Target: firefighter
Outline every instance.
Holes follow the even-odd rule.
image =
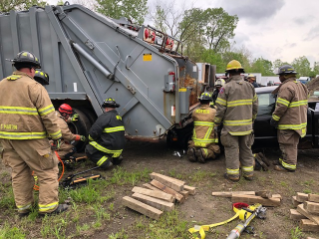
[[[220,149],[218,145],[218,136],[215,132],[214,128],[215,126],[213,122],[216,113],[215,109],[210,107],[209,104],[211,100],[211,94],[204,92],[199,98],[200,103],[201,103],[200,107],[195,110],[192,114],[192,118],[194,123],[194,128],[193,132],[192,141],[189,141],[188,149],[187,153],[189,160],[194,162],[198,161],[204,164],[206,159],[211,158],[215,158],[220,153]]]
[[[55,113],[57,117],[59,127],[60,127],[62,133],[62,137],[63,139],[61,143],[60,148],[56,150],[59,155],[60,159],[67,159],[71,156],[76,152],[76,147],[73,145],[69,143],[72,141],[80,141],[84,142],[86,141],[86,137],[82,135],[73,134],[70,130],[68,126],[67,122],[76,121],[78,121],[78,114],[73,114],[73,110],[71,106],[67,104],[63,103]],[[43,85],[49,85],[49,75],[42,71],[38,71],[38,69],[35,73],[34,78],[36,81]],[[50,141],[51,145],[54,142]]]
[[[247,81],[253,85],[255,87],[253,88],[258,88],[259,87],[257,83],[256,82],[256,76],[252,74],[249,74],[247,78]]]
[[[291,65],[284,65],[279,68],[278,76],[282,84],[272,93],[277,95],[276,106],[271,119],[270,124],[278,129],[277,136],[282,155],[279,159],[279,164],[275,166],[275,170],[293,172],[296,170],[297,158],[297,148],[299,141],[299,137],[303,138],[306,134],[307,122],[308,91],[306,86],[296,80],[296,75],[297,73]]]
[[[226,72],[229,76],[228,82],[220,91],[217,100],[216,99],[217,111],[216,116],[214,121],[216,125],[224,124],[221,133],[221,142],[225,148],[226,168],[226,172],[224,176],[227,179],[236,182],[240,180],[240,164],[245,179],[249,180],[253,180],[254,165],[254,158],[251,149],[254,140],[252,124],[257,115],[258,101],[253,85],[245,81],[240,74],[245,72],[239,61],[233,60],[227,64]]]
[[[71,156],[76,152],[76,147],[70,143],[72,142],[70,141],[80,141],[85,142],[87,138],[83,135],[73,134],[70,130],[68,126],[67,122],[72,121],[77,121],[78,119],[78,114],[73,114],[73,110],[71,106],[65,103],[60,105],[59,109],[55,113],[57,117],[58,121],[58,124],[61,130],[63,140],[59,150],[57,150],[58,153],[61,159],[67,159]]]
[[[223,79],[217,79],[215,83],[215,89],[212,96],[212,100],[210,104],[210,106],[214,106],[220,90],[225,84],[225,80]]]
[[[89,143],[86,147],[85,151],[89,159],[90,159],[99,166],[104,169],[106,169],[112,166],[112,164],[116,165],[121,163],[122,159],[121,155],[125,144],[125,135],[124,137],[125,130],[123,122],[121,117],[115,109],[121,106],[112,98],[108,98],[103,102],[102,106],[104,109],[104,113],[97,118],[96,122],[92,126],[89,132]]]
[[[59,204],[58,191],[58,161],[56,155],[52,150],[48,138],[48,134],[55,141],[55,145],[59,146],[62,135],[57,120],[52,103],[46,90],[43,86],[34,80],[35,70],[41,67],[39,60],[31,52],[21,51],[12,61],[16,70],[12,75],[5,78],[0,82],[0,139],[4,149],[3,156],[4,163],[12,168],[12,183],[15,202],[18,209],[19,216],[23,217],[28,215],[34,202],[33,191],[34,179],[31,175],[32,171],[37,175],[40,184],[39,199],[39,213],[42,215],[49,214],[58,214],[68,209],[66,204]]]

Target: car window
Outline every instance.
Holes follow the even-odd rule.
[[[259,93],[261,94],[257,94],[258,98],[258,104],[259,102],[258,109],[258,116],[269,115],[271,115],[273,110],[274,110],[275,104],[275,97],[270,93]]]

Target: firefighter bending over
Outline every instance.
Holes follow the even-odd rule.
[[[123,122],[121,117],[115,109],[121,106],[112,98],[107,98],[102,105],[104,109],[104,113],[100,115],[89,131],[89,143],[86,147],[85,151],[89,159],[90,159],[99,166],[104,169],[106,169],[112,166],[112,164],[116,165],[121,163],[122,157],[121,155],[125,144],[125,130]]]
[[[63,103],[59,108],[58,111],[55,111],[56,116],[58,121],[57,121],[62,133],[62,137],[63,139],[59,148],[59,149],[56,150],[59,155],[60,159],[67,159],[71,156],[76,152],[76,148],[74,145],[70,144],[72,140],[73,141],[81,141],[85,142],[86,138],[85,136],[82,136],[75,134],[72,133],[69,128],[67,122],[73,121],[77,121],[78,119],[78,114],[73,114],[73,110],[71,106],[67,104]],[[49,76],[47,73],[40,71],[37,70],[35,73],[34,79],[38,82],[43,85],[49,85]],[[50,143],[53,144],[52,140]]]
[[[204,164],[206,159],[211,158],[216,158],[217,155],[220,154],[220,149],[218,143],[218,136],[214,130],[214,126],[215,126],[213,122],[216,114],[216,110],[210,107],[209,105],[212,99],[210,94],[204,91],[199,98],[200,103],[201,103],[200,107],[195,110],[192,114],[192,118],[194,123],[194,127],[192,141],[189,141],[188,149],[187,153],[189,160],[194,162],[198,161]]]
[[[299,138],[305,137],[306,133],[307,125],[308,91],[306,86],[296,80],[296,75],[297,73],[291,65],[284,65],[279,68],[279,78],[282,84],[275,90],[274,95],[278,92],[276,104],[276,107],[272,115],[271,125],[278,129],[277,134],[278,142],[283,156],[279,159],[278,165],[275,166],[275,170],[294,172],[296,169]]]
[[[248,180],[252,180],[254,171],[254,158],[251,149],[254,138],[252,125],[257,115],[258,105],[258,99],[253,85],[243,80],[240,74],[245,72],[239,61],[233,60],[227,64],[226,74],[229,74],[229,79],[227,83],[220,91],[216,101],[217,111],[214,122],[218,125],[223,123],[223,127],[221,133],[221,142],[225,148],[226,170],[225,178],[235,182],[239,181],[240,177],[240,163],[244,178]]]
[[[18,213],[20,217],[26,216],[30,213],[32,206],[35,202],[33,192],[34,180],[31,175],[32,171],[37,175],[40,186],[38,203],[40,215],[61,213],[69,208],[64,204],[59,205],[58,190],[58,160],[52,149],[47,137],[49,134],[58,146],[62,136],[60,128],[58,126],[54,107],[45,88],[40,84],[34,80],[35,70],[41,67],[39,60],[31,53],[24,51],[19,53],[13,61],[13,65],[17,70],[11,75],[0,81],[0,139],[4,149],[3,154],[3,162],[12,168],[12,183],[15,202],[18,209]]]

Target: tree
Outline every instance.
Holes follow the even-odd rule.
[[[231,39],[235,36],[234,31],[237,26],[238,21],[238,17],[236,15],[232,16],[225,12],[223,8],[209,8],[204,11],[204,18],[208,20],[204,27],[204,34],[208,48],[209,49],[213,49],[216,53],[222,48],[229,46],[229,39]]]
[[[147,13],[147,0],[97,0],[98,5],[96,9],[98,12],[115,19],[118,19],[122,17],[126,17],[132,21],[137,23],[141,25],[144,21],[144,18]]]
[[[8,12],[12,10],[26,10],[35,5],[43,7],[48,4],[46,1],[42,0],[1,0],[0,3],[0,11],[3,12]]]
[[[95,10],[97,6],[97,2],[94,0],[73,0],[74,5],[75,4],[79,4],[82,5],[87,8],[93,11]]]
[[[59,0],[57,3],[57,5],[64,5],[64,4],[63,0]]]
[[[252,72],[256,72],[260,73],[264,76],[271,76],[275,75],[273,71],[273,67],[272,62],[261,57],[259,58],[254,60],[252,64],[251,70]]]
[[[301,56],[303,57],[296,58],[293,60],[292,65],[297,73],[301,76],[309,76],[311,72],[310,62],[308,60],[305,56]]]

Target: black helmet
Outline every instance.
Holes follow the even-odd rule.
[[[279,67],[277,75],[286,74],[297,74],[297,73],[291,65],[284,65],[280,67]]]
[[[17,56],[11,61],[15,64],[13,65],[19,64],[27,66],[32,66],[36,68],[36,69],[40,69],[41,67],[40,63],[38,58],[31,53],[26,51],[23,51],[17,54]]]
[[[36,70],[38,71],[35,71],[34,79],[38,82],[43,85],[49,85],[49,75],[47,73],[40,71]]]
[[[116,108],[120,107],[120,105],[116,103],[115,99],[111,98],[108,98],[103,102],[102,107],[105,107]]]
[[[210,93],[206,92],[205,92],[203,93],[202,93],[200,97],[198,99],[201,101],[212,101],[212,97]]]

